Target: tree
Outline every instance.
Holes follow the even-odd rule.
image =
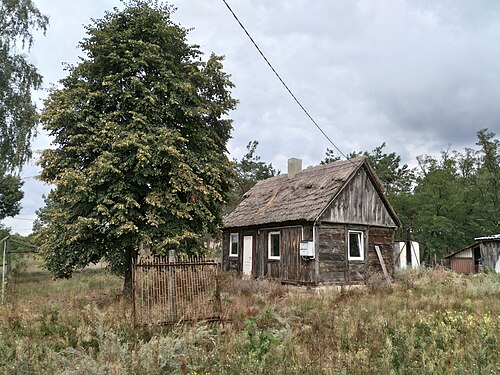
[[[271,163],[267,164],[260,159],[262,158],[255,153],[258,145],[258,141],[254,140],[248,143],[247,148],[247,152],[240,161],[233,159],[234,176],[231,191],[225,211],[229,213],[241,202],[243,195],[259,181],[275,176],[277,173]]]
[[[22,183],[14,171],[19,171],[23,164],[31,156],[30,143],[37,121],[37,111],[31,97],[31,90],[38,89],[42,81],[42,77],[34,66],[28,62],[18,47],[30,49],[33,42],[32,30],[40,29],[45,32],[49,19],[41,13],[30,0],[0,0],[0,219],[18,214],[20,207],[20,202],[23,196],[21,189]]]
[[[46,199],[46,205],[39,214],[41,226],[37,236],[48,267],[57,277],[69,277],[76,268],[104,259],[116,270],[125,275],[124,294],[131,295],[131,262],[140,243],[149,244],[158,255],[172,249],[188,253],[201,251],[201,240],[205,234],[216,232],[221,222],[221,211],[229,190],[232,173],[231,165],[225,153],[232,126],[226,115],[236,104],[229,91],[233,85],[222,69],[222,58],[212,54],[207,61],[202,61],[198,46],[187,44],[188,31],[170,20],[171,6],[139,0],[126,4],[123,10],[114,9],[87,27],[88,36],[79,44],[86,55],[79,64],[70,68],[68,76],[61,81],[62,88],[53,90],[46,101],[41,120],[44,126],[54,138],[56,149],[44,151],[40,162],[43,168],[41,179],[55,186]]]
[[[404,192],[410,192],[414,178],[413,172],[406,163],[401,166],[401,157],[394,152],[388,154],[383,152],[386,145],[385,142],[370,152],[352,152],[346,156],[349,160],[361,155],[366,155],[370,163],[377,175],[384,185],[388,196]],[[319,164],[325,164],[340,160],[340,157],[336,156],[335,155],[333,150],[327,148],[325,159]]]
[[[478,208],[478,212],[486,227],[492,228],[491,232],[498,229],[500,225],[500,141],[495,138],[496,134],[485,129],[481,129],[477,134],[478,140],[476,144],[480,146],[480,150],[476,152],[477,158],[477,169],[476,178],[472,179],[473,190],[479,202],[490,202]]]
[[[10,175],[0,175],[0,220],[4,219],[5,217],[14,216],[18,214],[20,210],[20,202],[23,197],[23,193],[21,190],[22,185],[22,181],[18,177]]]
[[[475,237],[494,234],[498,229],[500,165],[499,141],[495,138],[495,134],[483,129],[477,133],[478,140],[476,144],[481,147],[477,150],[467,148],[462,152],[446,150],[442,152],[439,159],[429,156],[418,156],[419,169],[413,191],[400,197],[395,207],[405,227],[412,228],[414,238],[421,243],[424,256],[434,255],[441,257],[471,243]]]
[[[326,152],[325,153],[325,159],[324,159],[319,163],[322,165],[330,163],[341,160],[341,158],[335,154],[335,151],[331,149],[327,148]]]

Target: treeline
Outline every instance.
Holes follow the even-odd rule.
[[[477,148],[466,148],[462,151],[450,150],[442,151],[439,158],[426,155],[417,157],[418,168],[411,173],[411,188],[407,191],[389,192],[389,198],[401,218],[405,229],[411,231],[412,237],[421,243],[425,256],[436,255],[440,257],[473,242],[475,237],[495,234],[499,232],[500,217],[499,213],[500,203],[500,143],[495,134],[484,129],[477,133]]]

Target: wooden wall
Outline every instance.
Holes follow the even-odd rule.
[[[222,270],[227,271],[231,270],[235,270],[240,271],[242,262],[242,246],[243,240],[240,231],[227,231],[229,232],[224,231],[222,235]],[[238,257],[229,257],[230,237],[230,233],[239,233],[239,252]]]
[[[383,273],[382,268],[375,250],[375,246],[379,246],[388,274],[394,277],[394,230],[390,228],[370,227],[368,239],[368,273],[368,277],[374,273]]]
[[[243,236],[252,234],[254,241],[252,275],[257,278],[272,278],[288,283],[311,284],[325,283],[342,284],[357,284],[364,283],[374,273],[383,273],[374,246],[379,246],[387,269],[390,275],[394,275],[394,229],[390,228],[356,225],[323,223],[316,228],[316,259],[306,261],[299,256],[299,243],[302,239],[307,240],[313,240],[312,224],[304,225],[303,236],[301,226],[267,229],[246,228],[242,230],[224,231],[223,236],[223,270],[242,270],[243,242]],[[347,251],[348,230],[364,231],[364,247],[365,255],[364,260],[348,260]],[[268,233],[274,231],[280,231],[280,241],[281,255],[279,260],[268,259]],[[229,257],[229,239],[230,233],[239,233],[239,258]]]
[[[388,210],[365,170],[361,168],[353,178],[336,198],[320,218],[319,222],[342,223],[346,223],[390,227],[397,227]]]
[[[319,264],[318,283],[351,284],[355,284],[364,283],[371,274],[380,272],[383,273],[375,249],[375,245],[379,246],[387,269],[390,275],[394,274],[393,257],[394,230],[390,228],[362,226],[356,225],[334,224],[322,224],[318,227],[317,234],[317,238],[319,254],[318,260]],[[364,260],[349,260],[347,247],[349,230],[363,231],[364,235]]]
[[[258,249],[257,254],[258,260],[256,276],[263,278],[272,278],[281,280],[282,282],[293,283],[310,283],[314,282],[314,260],[304,260],[300,257],[299,250],[299,244],[301,240],[312,240],[312,225],[303,225],[303,239],[302,236],[302,226],[276,228],[260,230],[258,237]],[[268,259],[268,238],[269,232],[280,231],[280,260]]]
[[[319,269],[318,282],[323,283],[343,283],[347,280],[346,271],[346,248],[345,243],[346,227],[342,225],[330,225],[326,224],[317,228],[317,239],[318,255]]]
[[[249,228],[234,230],[228,230],[223,232],[223,237],[222,264],[223,270],[242,270],[243,242],[243,236],[249,235],[253,235],[254,247],[252,273],[253,277],[278,279],[284,282],[295,283],[310,283],[314,282],[314,260],[304,260],[300,257],[299,250],[299,244],[301,240],[312,240],[312,225],[286,227],[260,229],[254,228]],[[280,260],[269,259],[268,254],[268,238],[269,232],[280,231]],[[239,258],[229,257],[229,239],[230,233],[239,233]]]

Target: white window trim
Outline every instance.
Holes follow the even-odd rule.
[[[348,239],[347,250],[348,260],[353,260],[364,261],[365,259],[364,238],[364,233],[363,231],[353,230],[349,230],[348,233]],[[350,255],[350,235],[351,233],[355,233],[360,234],[360,256],[358,257],[354,257]]]
[[[274,235],[278,235],[281,242],[281,237],[280,231],[274,231],[268,233],[268,259],[274,260],[278,260],[280,259],[281,251],[281,243],[280,244],[279,251],[280,255],[278,256],[272,256],[271,253],[271,236]]]
[[[239,237],[238,233],[232,233],[230,234],[229,251],[229,257],[238,257],[239,255]],[[236,237],[237,239],[237,252],[236,254],[232,254],[232,246],[233,242],[232,241],[233,237]]]

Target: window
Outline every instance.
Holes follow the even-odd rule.
[[[230,249],[229,256],[232,257],[237,257],[239,253],[239,237],[237,233],[231,233],[230,236]]]
[[[357,231],[348,231],[348,252],[349,250],[348,259],[351,260],[364,260],[364,251],[363,236],[363,232]]]
[[[280,232],[270,232],[268,236],[268,258],[271,259],[280,259]]]

